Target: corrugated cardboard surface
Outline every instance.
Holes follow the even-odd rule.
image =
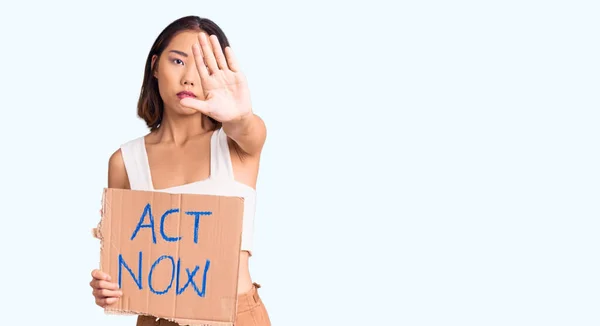
[[[103,213],[98,234],[101,240],[101,269],[111,275],[112,279],[120,283],[124,295],[118,302],[106,308],[109,313],[127,313],[150,315],[176,321],[181,324],[198,325],[233,325],[236,313],[237,285],[243,214],[243,198],[233,197],[140,191],[108,188],[104,190],[103,203]]]

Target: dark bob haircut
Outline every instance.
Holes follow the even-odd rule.
[[[210,35],[216,35],[223,50],[229,45],[229,41],[224,33],[218,25],[209,19],[196,16],[187,16],[178,19],[169,24],[158,36],[151,48],[145,64],[143,81],[137,107],[137,113],[140,118],[144,120],[149,129],[152,131],[156,130],[160,125],[163,117],[164,105],[159,93],[158,82],[154,75],[152,64],[152,57],[157,54],[157,61],[174,36],[183,31],[203,31]],[[217,121],[209,117],[217,128],[221,125]],[[156,63],[153,68],[156,69],[157,65]]]

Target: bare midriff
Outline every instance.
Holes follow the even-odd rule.
[[[253,283],[250,275],[249,268],[249,262],[250,254],[246,251],[241,251],[240,254],[239,270],[238,277],[238,294],[246,293],[251,290]]]

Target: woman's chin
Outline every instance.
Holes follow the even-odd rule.
[[[183,114],[188,115],[199,114],[200,112],[195,109],[187,107],[182,106],[181,105],[180,110],[182,113]]]
[[[181,105],[183,104],[177,103],[174,107],[177,114],[186,115],[192,115],[197,114],[200,112],[195,109],[188,107]]]

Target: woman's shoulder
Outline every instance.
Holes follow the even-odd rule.
[[[139,147],[144,144],[145,138],[148,134],[144,134],[136,137],[124,140],[111,154],[109,160],[109,166],[114,167],[118,169],[125,169],[123,155],[125,154],[122,152],[134,152],[140,149]]]
[[[139,144],[144,142],[146,138],[146,137],[150,135],[150,133],[148,133],[136,137],[134,138],[127,139],[120,144],[119,148],[116,149],[117,151],[123,148],[124,147],[129,147],[139,145]]]
[[[129,187],[128,176],[124,156],[125,151],[127,156],[133,154],[140,150],[140,146],[143,146],[147,134],[123,141],[112,153],[109,158],[108,166],[109,176],[109,183],[117,187]]]

